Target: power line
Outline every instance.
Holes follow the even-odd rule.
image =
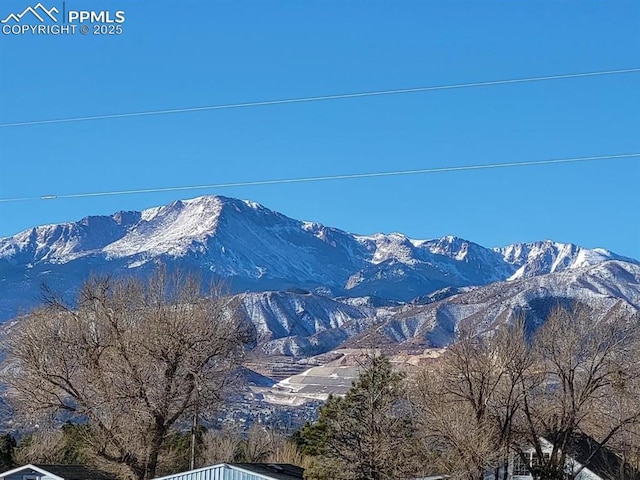
[[[636,73],[640,72],[640,66],[634,68],[567,74],[500,80],[430,86],[400,89],[328,95],[285,99],[205,106],[123,113],[53,119],[16,122],[0,124],[0,128],[66,123],[122,118],[165,115],[183,113],[229,109],[313,102],[353,98],[393,95],[455,89],[547,81],[554,80],[602,76],[619,74]]]
[[[465,171],[530,166],[564,164],[593,161],[600,161],[640,157],[640,152],[634,153],[554,159],[519,162],[498,163],[447,167],[438,167],[422,169],[363,173],[282,179],[250,181],[212,184],[138,189],[98,192],[76,193],[56,195],[52,194],[30,197],[0,198],[0,203],[12,203],[24,201],[87,198],[136,194],[159,193],[193,190],[206,190],[239,187],[301,183],[356,179],[410,175]]]

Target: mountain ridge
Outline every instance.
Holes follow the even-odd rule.
[[[369,296],[404,302],[443,289],[486,285],[507,280],[516,280],[593,265],[612,260],[639,263],[603,249],[586,249],[577,245],[548,241],[515,244],[491,249],[455,236],[423,240],[412,239],[400,233],[363,235],[354,234],[318,223],[293,219],[254,202],[219,196],[202,196],[140,211],[121,211],[109,216],[88,216],[78,221],[34,227],[10,237],[0,238],[0,320],[5,320],[34,305],[39,283],[46,282],[58,289],[72,292],[91,272],[118,275],[126,273],[144,273],[159,263],[165,263],[189,270],[198,270],[210,277],[228,280],[234,292],[302,288],[328,296],[364,297]]]

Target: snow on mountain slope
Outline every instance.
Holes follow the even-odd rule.
[[[375,315],[375,309],[366,307],[357,307],[336,301],[329,298],[310,294],[304,294],[289,292],[262,292],[241,294],[243,309],[248,318],[251,318],[259,337],[265,340],[269,340],[294,335],[308,336],[324,330],[340,327],[351,320],[371,317]]]
[[[132,257],[141,254],[152,257],[163,254],[178,256],[185,254],[195,244],[204,242],[208,235],[215,234],[221,212],[223,208],[223,202],[218,197],[202,197],[189,201],[177,201],[163,207],[148,209],[141,212],[139,221],[122,237],[106,246],[103,250],[107,259],[112,258]]]
[[[255,328],[259,344],[264,351],[270,354],[301,356],[311,356],[331,350],[350,337],[363,331],[371,325],[376,314],[376,309],[368,307],[358,307],[309,293],[305,294],[289,292],[262,292],[241,294],[242,309]]]
[[[47,283],[55,289],[72,293],[91,272],[118,275],[125,273],[143,274],[158,263],[202,272],[206,278],[214,277],[227,279],[235,292],[302,288],[331,296],[372,297],[405,302],[441,289],[485,285],[510,278],[514,280],[597,264],[610,259],[628,260],[603,250],[589,250],[569,244],[541,242],[492,249],[452,236],[431,240],[413,240],[401,234],[356,235],[315,223],[295,220],[252,202],[216,196],[204,196],[138,212],[120,212],[110,216],[88,217],[78,222],[37,227],[0,240],[0,322],[32,307],[38,300],[40,283]]]
[[[268,354],[306,357],[320,354],[339,347],[369,347],[374,344],[385,347],[390,351],[421,351],[426,348],[445,347],[454,341],[459,325],[463,322],[470,322],[481,331],[487,331],[522,314],[533,329],[542,323],[555,305],[583,304],[593,308],[594,322],[620,309],[628,313],[640,313],[640,265],[618,261],[610,261],[605,263],[513,281],[499,282],[472,289],[466,289],[440,300],[436,298],[427,305],[408,304],[373,307],[369,299],[345,299],[338,301],[308,293],[270,292],[243,294],[243,309],[257,330],[261,349]]]
[[[119,212],[111,216],[101,216],[87,217],[77,222],[41,226],[26,230],[12,237],[0,239],[0,260],[4,260],[14,265],[41,263],[66,263],[79,257],[98,252],[126,235],[131,225],[139,221],[141,216],[140,212]]]
[[[631,314],[640,312],[640,265],[619,261],[609,261],[593,266],[583,267],[514,281],[500,282],[481,287],[423,306],[407,306],[400,308],[382,325],[376,328],[377,335],[389,342],[402,345],[405,349],[411,346],[418,348],[446,346],[454,340],[460,322],[470,322],[481,330],[489,330],[499,324],[513,320],[516,315],[523,314],[532,327],[542,324],[552,308],[558,305],[583,304],[594,309],[594,321],[619,309]]]
[[[616,260],[633,261],[603,249],[587,249],[571,244],[556,243],[548,240],[533,243],[517,244],[501,248],[495,248],[494,251],[502,255],[504,261],[508,264],[518,268],[509,278],[513,280],[523,278],[570,269],[595,265],[610,260]]]
[[[267,355],[302,357],[308,357],[328,352],[338,347],[369,347],[374,344],[386,348],[390,351],[421,351],[426,348],[448,346],[454,339],[461,322],[471,322],[481,331],[487,331],[522,314],[533,328],[541,324],[551,309],[558,304],[582,303],[594,309],[594,322],[617,310],[633,313],[640,313],[640,265],[619,261],[609,261],[593,266],[578,268],[519,280],[498,282],[475,288],[452,289],[443,300],[437,293],[428,304],[382,304],[371,298],[356,298],[333,299],[307,292],[247,292],[239,295],[242,310],[255,329],[259,349]]]

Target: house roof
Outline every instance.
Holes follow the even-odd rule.
[[[32,470],[59,480],[114,480],[115,477],[99,470],[89,468],[82,465],[38,464],[30,464],[16,468],[0,474],[0,477],[6,477],[24,470]]]
[[[252,463],[235,463],[227,465],[234,467],[234,466],[248,471],[280,480],[294,480],[303,479],[304,469],[295,465],[287,464],[274,464]]]
[[[258,463],[223,463],[200,468],[186,472],[182,472],[154,479],[156,480],[170,480],[176,477],[183,477],[198,474],[202,472],[217,469],[229,468],[251,474],[269,480],[303,480],[304,469],[290,464]]]
[[[570,452],[571,457],[597,475],[604,479],[610,479],[614,480],[620,478],[623,473],[625,478],[640,480],[640,473],[605,446],[598,450],[599,444],[597,441],[587,435],[581,434],[576,439]]]

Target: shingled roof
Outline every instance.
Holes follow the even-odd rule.
[[[606,447],[599,447],[599,443],[592,438],[583,434],[579,434],[574,441],[573,447],[569,453],[577,462],[587,467],[591,471],[605,480],[616,480],[622,477],[626,479],[635,480],[640,480],[640,473]]]

